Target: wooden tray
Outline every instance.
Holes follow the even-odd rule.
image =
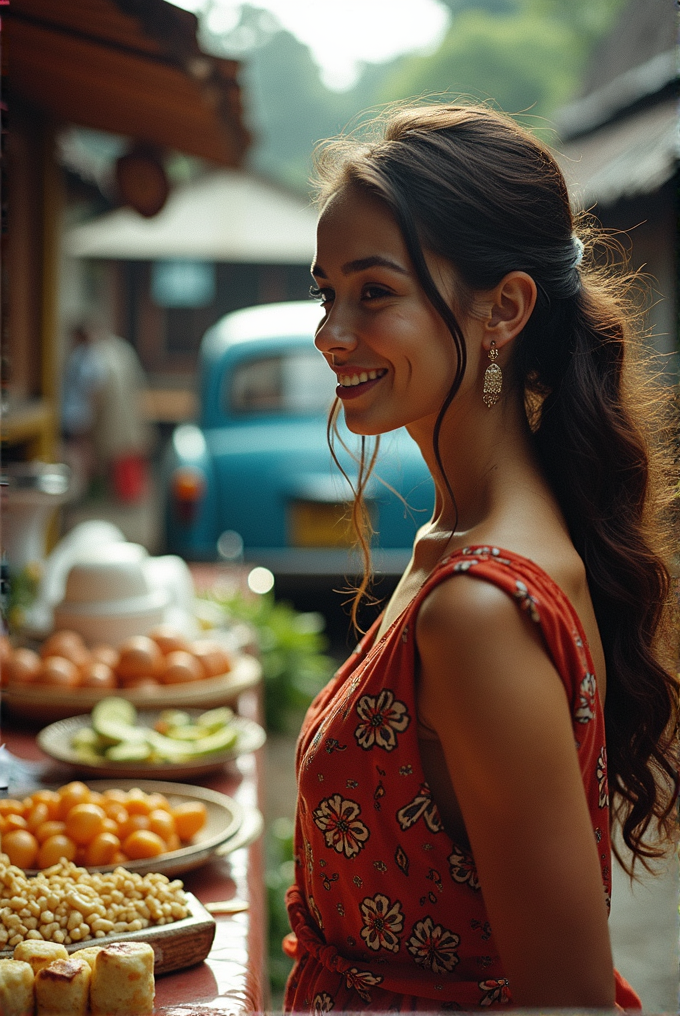
[[[249,654],[239,654],[235,659],[233,668],[228,674],[184,684],[166,685],[150,689],[111,689],[101,690],[82,688],[66,690],[43,685],[8,686],[2,690],[2,705],[14,715],[38,722],[46,723],[90,712],[99,700],[112,694],[129,700],[139,709],[192,708],[204,710],[233,703],[241,692],[258,684],[262,676],[261,664]]]
[[[114,942],[139,941],[147,942],[153,947],[155,956],[154,974],[158,975],[185,968],[201,962],[208,956],[214,939],[216,923],[214,919],[192,893],[186,893],[190,916],[166,925],[149,927],[135,932],[112,934],[100,939],[95,938],[65,946],[69,953],[73,953],[82,948],[108,945]],[[2,950],[0,954],[0,959],[11,959],[13,950]]]

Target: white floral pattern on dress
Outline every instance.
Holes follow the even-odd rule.
[[[357,967],[352,967],[345,975],[347,987],[355,990],[364,1001],[371,1002],[371,996],[368,987],[379,985],[383,980],[382,976],[373,974],[369,971],[359,971]]]
[[[522,610],[526,612],[534,623],[540,623],[540,615],[538,609],[538,600],[530,594],[526,585],[520,580],[516,579],[514,596]]]
[[[360,698],[356,707],[356,711],[362,721],[353,733],[359,745],[367,751],[375,745],[389,752],[397,747],[396,731],[400,733],[406,730],[410,722],[410,717],[405,703],[395,699],[394,694],[390,689],[384,688],[377,697],[365,695]]]
[[[598,806],[606,809],[609,805],[609,799],[607,769],[607,760],[606,747],[602,747],[597,760],[596,773],[598,784]]]
[[[579,701],[578,706],[574,714],[574,718],[580,723],[584,724],[590,722],[595,716],[595,705],[596,685],[595,676],[588,671],[580,684],[579,689]]]
[[[342,798],[340,794],[336,794],[329,798],[323,799],[313,813],[314,822],[324,834],[326,846],[350,858],[356,856],[364,846],[370,835],[367,826],[357,818],[361,812],[360,805],[353,801]]]
[[[444,830],[436,804],[433,800],[429,786],[424,782],[420,787],[417,795],[397,812],[397,820],[402,830],[406,830],[410,828],[422,817],[429,830],[434,834]]]
[[[418,985],[431,984],[432,1009],[457,1009],[462,999],[483,1011],[512,1005],[510,987],[495,950],[476,868],[469,846],[453,842],[444,830],[419,760],[416,736],[413,655],[416,611],[412,611],[381,647],[367,637],[361,669],[339,672],[342,683],[324,700],[303,732],[302,745],[315,741],[317,770],[308,766],[308,751],[301,749],[299,822],[296,843],[301,863],[296,874],[297,894],[290,899],[308,929],[314,929],[322,919],[326,926],[319,938],[338,951],[339,963],[326,966],[314,951],[299,955],[288,993],[292,1010],[332,1015],[340,1010],[378,1010],[386,1002],[381,988],[393,990],[392,973],[403,974],[403,997],[419,994]],[[535,621],[539,618],[571,703],[571,722],[598,849],[605,897],[610,889],[606,764],[602,715],[587,645],[569,605],[530,567],[520,569],[495,548],[484,546],[452,554],[445,574],[451,576],[455,568],[495,584]],[[314,980],[299,977],[307,961]],[[322,786],[317,781],[318,771],[326,775]],[[466,989],[457,994],[458,978]],[[323,740],[314,736],[323,725]]]
[[[388,897],[379,893],[372,897],[366,897],[360,904],[360,909],[364,926],[361,931],[361,937],[369,948],[375,951],[385,949],[391,952],[398,952],[400,943],[399,934],[403,929],[403,915],[399,901],[391,902]]]
[[[486,993],[481,998],[479,1004],[483,1006],[490,1006],[495,1003],[502,1004],[508,1004],[511,999],[509,983],[508,978],[499,978],[497,979],[490,979],[479,982],[479,988]]]
[[[413,927],[411,936],[408,941],[408,950],[412,955],[416,963],[429,969],[438,974],[451,971],[460,960],[456,952],[461,937],[440,925],[435,925],[431,916],[427,916],[424,920],[417,922]]]
[[[455,847],[454,851],[448,857],[451,877],[455,881],[462,884],[466,884],[473,890],[479,890],[480,886],[477,872],[472,855],[468,852],[459,847]]]
[[[457,573],[464,573],[470,570],[474,566],[479,562],[475,559],[469,559],[461,561],[454,563],[453,571]]]

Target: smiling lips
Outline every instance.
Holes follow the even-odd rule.
[[[364,371],[357,373],[344,375],[338,373],[338,378],[339,384],[343,387],[354,387],[360,384],[363,384],[370,380],[374,380],[382,376],[386,373],[386,369]]]
[[[348,374],[338,374],[338,379],[339,383],[336,389],[336,395],[343,400],[352,399],[362,394],[377,383],[387,372],[387,369],[373,369],[366,371],[360,371],[356,373]]]

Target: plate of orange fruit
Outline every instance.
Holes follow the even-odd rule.
[[[157,872],[173,877],[205,863],[238,832],[243,822],[243,809],[232,798],[206,788],[155,780],[139,781],[119,780],[73,781],[60,787],[41,788],[19,799],[7,798],[0,800],[0,849],[9,856],[11,863],[34,875],[56,863],[63,857],[93,871],[109,871],[119,866],[138,873]]]

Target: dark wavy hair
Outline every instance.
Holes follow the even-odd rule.
[[[442,467],[439,442],[442,421],[460,386],[466,367],[465,340],[454,312],[440,294],[424,260],[424,249],[448,259],[462,283],[462,311],[476,290],[491,289],[510,271],[521,270],[532,276],[539,290],[535,308],[521,335],[514,341],[510,369],[511,388],[522,393],[541,467],[558,500],[574,544],[585,565],[609,674],[605,713],[612,816],[618,818],[634,863],[663,855],[672,832],[679,783],[677,749],[678,691],[672,581],[669,572],[673,485],[663,453],[671,430],[666,416],[652,436],[649,425],[662,401],[656,393],[650,400],[648,364],[640,369],[640,312],[634,301],[624,258],[612,259],[615,243],[586,215],[578,217],[579,242],[564,178],[549,148],[510,118],[482,105],[429,105],[399,109],[387,115],[376,140],[341,138],[323,144],[316,152],[321,204],[342,186],[352,185],[380,198],[396,218],[423,291],[449,328],[457,354],[457,367],[434,428],[434,454],[455,505],[455,498]],[[362,496],[375,459],[363,438],[353,516],[366,567],[352,610],[367,590],[370,572],[369,536]],[[336,402],[329,421],[329,435],[339,410]]]

